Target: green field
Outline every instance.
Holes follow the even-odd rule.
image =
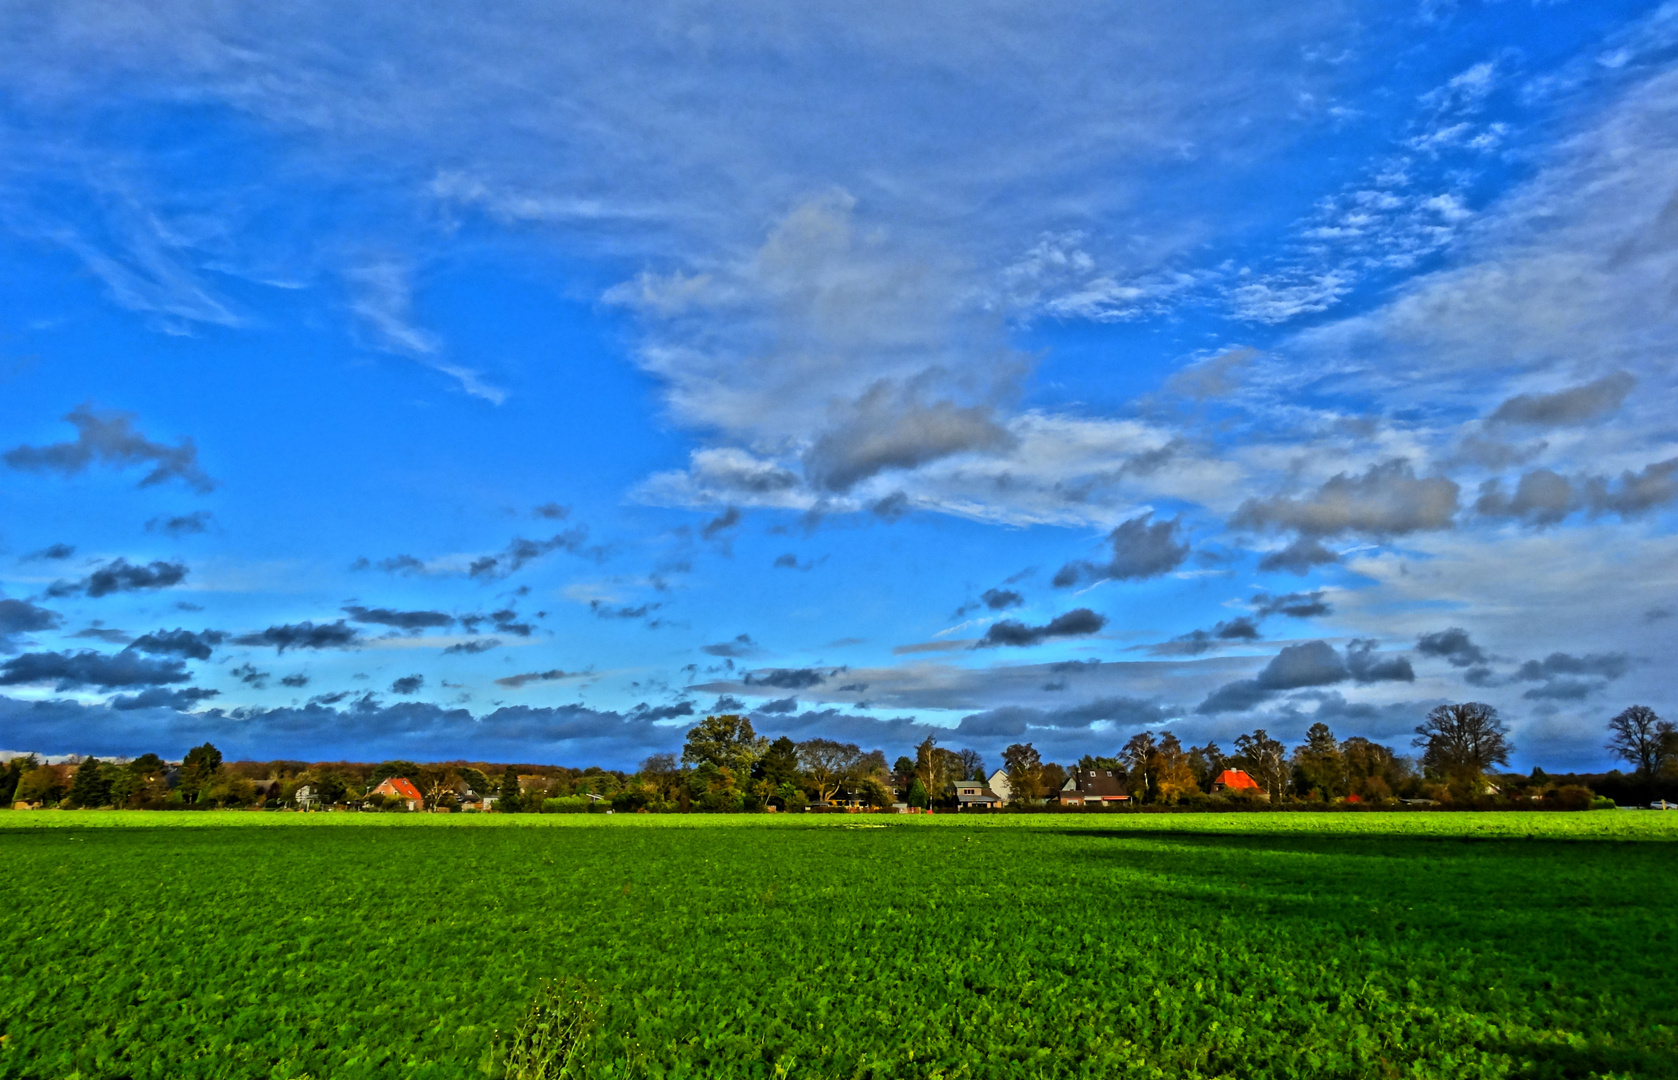
[[[491,1048],[544,979],[581,979],[598,998],[597,1021],[581,1062],[589,1076],[1039,1077],[1649,1077],[1678,1075],[1678,979],[1670,970],[1678,918],[1678,814],[1605,811],[1589,813],[1136,815],[996,818],[460,816],[14,812],[0,815],[5,866],[0,1077],[300,1077],[492,1077]]]

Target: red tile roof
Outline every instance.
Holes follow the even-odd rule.
[[[397,797],[407,800],[423,802],[423,797],[416,787],[404,777],[391,777],[384,780],[374,789],[374,793]]]
[[[1237,790],[1259,790],[1260,786],[1243,770],[1225,770],[1213,781],[1213,788],[1220,787]]]

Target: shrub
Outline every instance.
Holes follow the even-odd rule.
[[[1577,811],[1590,809],[1596,798],[1593,792],[1581,785],[1566,785],[1555,790],[1547,799],[1563,810]]]
[[[540,813],[585,813],[589,812],[591,800],[584,796],[563,796],[543,800],[540,806]]]

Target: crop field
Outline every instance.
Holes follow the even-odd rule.
[[[469,817],[74,812],[0,813],[5,918],[0,921],[0,1078],[263,1077],[275,1080],[502,1076],[495,1051],[544,980],[558,980],[592,1000],[592,1021],[572,1068],[589,1077],[1657,1077],[1678,1075],[1678,813],[1600,811],[1591,813],[1135,815],[1001,818]]]

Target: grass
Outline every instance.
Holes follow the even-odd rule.
[[[1678,813],[1412,814],[858,818],[132,814],[109,812],[0,814],[6,918],[0,922],[0,1078],[135,1077],[404,1078],[504,1076],[495,1054],[541,1024],[580,1030],[542,1001],[545,980],[587,999],[593,1027],[577,1043],[569,1074],[602,1077],[1654,1077],[1678,1075],[1678,983],[1667,971],[1678,928]]]

